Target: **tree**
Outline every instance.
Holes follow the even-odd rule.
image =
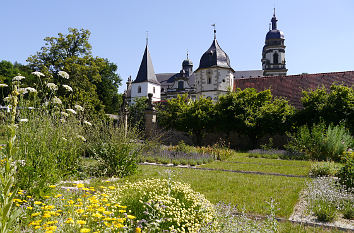
[[[182,131],[191,134],[196,144],[200,145],[205,134],[208,130],[213,128],[214,115],[214,105],[212,100],[202,97],[197,100],[193,101],[189,99],[187,95],[179,96],[174,99],[168,100],[167,104],[160,106],[158,113],[158,117],[159,125],[170,128]]]
[[[216,128],[220,131],[228,133],[235,131],[241,134],[247,135],[252,141],[255,146],[258,138],[268,134],[284,133],[286,130],[289,123],[288,118],[293,115],[294,109],[285,99],[273,98],[270,90],[267,90],[259,92],[252,88],[247,88],[244,90],[239,89],[235,92],[231,92],[226,95],[220,97],[215,106],[216,118],[217,119]]]
[[[136,127],[141,130],[145,129],[144,128],[144,123],[145,125],[144,118],[145,110],[147,107],[147,98],[145,97],[141,97],[139,98],[135,98],[134,101],[135,103],[129,106],[128,109],[129,114],[128,117],[128,121],[130,125]]]
[[[317,124],[324,120],[327,126],[331,124],[338,125],[342,123],[348,128],[352,135],[354,135],[354,91],[353,87],[349,87],[341,85],[337,85],[333,84],[329,90],[323,87],[312,91],[303,91],[303,96],[301,100],[303,105],[303,109],[299,110],[296,115],[296,121],[298,126],[303,125],[312,126],[313,124]]]
[[[59,32],[58,37],[45,37],[45,45],[36,55],[30,56],[27,60],[31,69],[42,72],[46,75],[43,79],[38,81],[42,83],[42,89],[45,83],[52,82],[68,85],[72,87],[73,93],[69,95],[63,88],[58,90],[58,95],[62,98],[63,102],[69,106],[77,104],[84,106],[90,113],[92,110],[101,111],[106,107],[106,110],[111,113],[117,111],[116,107],[113,103],[115,99],[118,99],[117,90],[122,81],[116,73],[117,66],[105,59],[98,57],[93,57],[91,47],[89,41],[90,31],[82,29],[80,30],[73,28],[69,28],[69,33],[65,35]],[[70,75],[70,79],[64,79],[59,76],[59,71],[65,71]]]

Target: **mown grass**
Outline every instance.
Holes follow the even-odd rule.
[[[299,224],[294,224],[290,222],[280,222],[279,225],[279,232],[282,233],[339,233],[343,232],[343,231],[335,229],[313,226],[307,226]]]
[[[268,214],[269,208],[268,202],[273,198],[277,204],[276,216],[285,217],[290,216],[297,201],[299,193],[304,186],[306,179],[302,178],[284,177],[264,175],[243,174],[217,171],[208,171],[177,168],[170,168],[146,165],[140,165],[137,174],[124,178],[119,182],[140,180],[147,178],[168,178],[167,170],[172,171],[173,175],[172,179],[178,181],[190,184],[194,190],[204,194],[211,202],[216,203],[220,201],[234,205],[240,210],[244,210],[249,213],[264,214]]]

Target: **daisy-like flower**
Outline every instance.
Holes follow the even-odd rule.
[[[84,111],[84,108],[83,107],[79,105],[75,105],[74,107],[79,111]]]
[[[19,88],[18,91],[19,93],[24,95],[24,94],[28,93],[27,89],[25,88]]]
[[[60,76],[65,79],[69,79],[69,74],[67,72],[63,71],[59,71],[58,75],[59,73],[59,77]]]
[[[68,85],[62,85],[67,91],[71,91],[72,92],[73,91],[72,87],[71,87]]]
[[[47,86],[50,90],[54,91],[58,90],[58,86],[56,84],[52,83],[47,83]]]
[[[28,122],[28,119],[20,119],[19,122]]]
[[[61,112],[61,115],[67,117],[69,116],[69,114],[65,112]]]
[[[22,81],[20,80],[24,79],[26,78],[24,76],[18,75],[19,76],[15,76],[13,79],[13,81]]]
[[[42,76],[46,76],[44,74],[38,71],[33,72],[31,73],[39,78]]]
[[[27,87],[26,90],[29,92],[35,93],[38,91],[36,89],[31,87]]]
[[[75,110],[71,109],[66,109],[67,111],[73,114],[77,114]]]
[[[52,103],[55,104],[62,104],[62,102],[58,97],[54,96],[52,100]]]
[[[0,84],[0,87],[8,87],[8,85],[6,84]]]
[[[91,126],[93,125],[89,122],[85,120],[83,123],[89,126]]]

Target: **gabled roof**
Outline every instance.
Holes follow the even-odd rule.
[[[200,64],[198,69],[204,68],[215,67],[219,67],[232,69],[230,65],[230,61],[228,56],[220,47],[216,39],[214,39],[211,46],[210,47],[202,56],[200,60]]]
[[[148,82],[158,84],[160,84],[157,79],[155,74],[152,62],[148,48],[147,44],[146,46],[141,64],[136,78],[133,82],[134,83]]]

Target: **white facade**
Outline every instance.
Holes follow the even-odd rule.
[[[234,81],[234,75],[231,69],[216,67],[210,68],[200,69],[195,72],[195,85],[197,97],[203,96],[208,98],[208,97],[214,100],[217,100],[219,95],[225,94],[233,89]]]
[[[144,97],[148,97],[148,94],[151,93],[153,94],[152,101],[160,101],[161,99],[161,86],[158,84],[147,82],[142,82],[140,83],[132,83],[131,86],[131,102],[132,104],[135,103],[134,99],[137,98]]]

